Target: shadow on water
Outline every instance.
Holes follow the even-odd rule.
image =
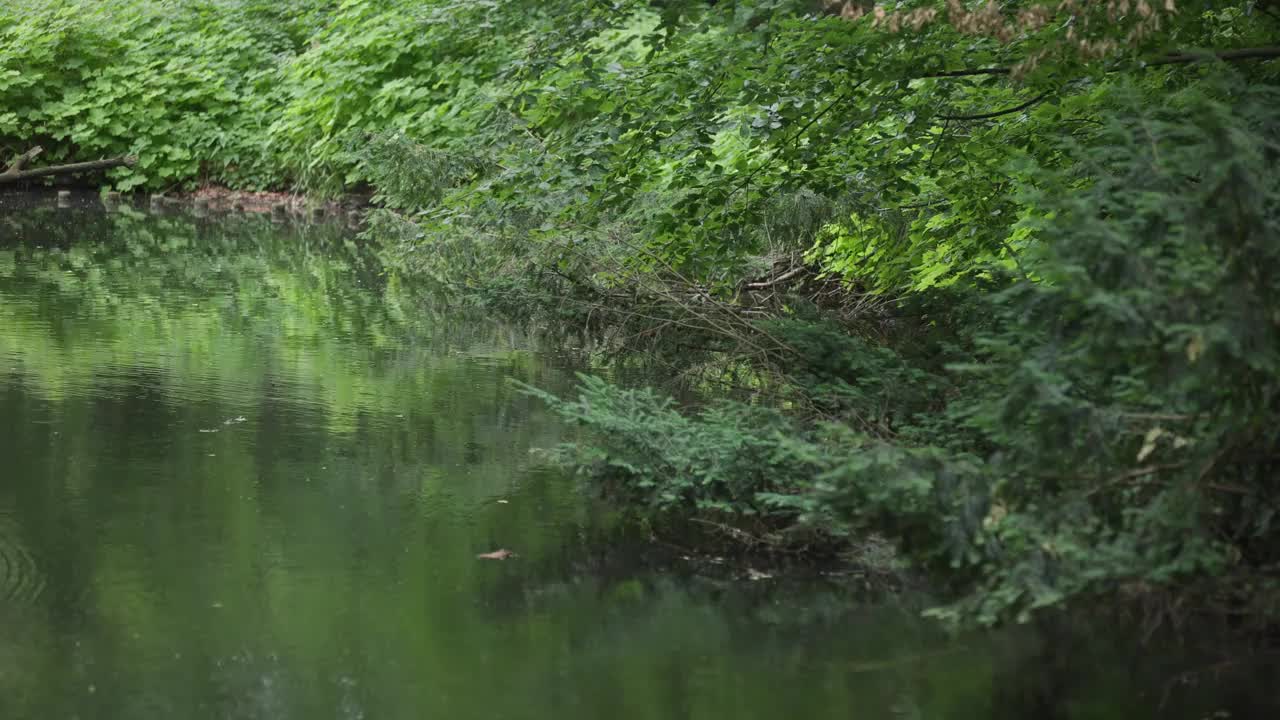
[[[99,718],[550,718],[1145,718],[1276,717],[1276,669],[1212,626],[1143,640],[1136,624],[1097,615],[950,639],[919,617],[927,598],[871,598],[829,577],[750,579],[737,569],[710,575],[669,556],[656,560],[579,493],[573,479],[537,463],[529,451],[572,438],[572,431],[510,383],[513,378],[555,390],[569,387],[573,377],[516,329],[423,306],[409,281],[395,276],[340,226],[273,224],[267,217],[154,215],[128,205],[107,213],[90,197],[59,209],[51,199],[0,197],[0,717]],[[486,563],[475,556],[499,548],[517,550],[518,559]]]

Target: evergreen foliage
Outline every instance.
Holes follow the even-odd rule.
[[[1076,164],[1060,170],[1027,166],[1019,199],[1039,211],[1025,222],[1042,241],[1020,257],[1025,275],[979,300],[994,321],[984,328],[972,324],[971,357],[938,373],[921,358],[805,325],[791,339],[803,363],[791,378],[841,422],[795,423],[744,405],[720,405],[693,418],[682,418],[660,397],[586,381],[576,401],[551,400],[562,415],[589,428],[599,448],[565,447],[568,460],[608,487],[620,486],[652,503],[686,502],[690,510],[755,516],[762,509],[789,522],[808,523],[847,535],[874,532],[894,537],[916,561],[946,571],[964,589],[957,604],[934,611],[942,617],[991,623],[1086,595],[1124,590],[1195,592],[1224,603],[1274,603],[1276,587],[1268,574],[1280,559],[1273,526],[1280,495],[1273,481],[1279,438],[1280,318],[1276,304],[1280,218],[1280,129],[1275,88],[1246,86],[1229,74],[1175,92],[1153,105],[1137,87],[1117,87],[1119,107],[1089,144],[1062,141]]]

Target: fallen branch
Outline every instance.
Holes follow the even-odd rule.
[[[136,156],[122,156],[108,159],[43,167],[24,171],[25,166],[41,152],[42,148],[37,146],[17,157],[5,172],[0,174],[0,183],[18,182],[38,178],[58,175],[97,171],[124,166],[133,166],[137,161]]]
[[[808,268],[802,265],[794,268],[774,278],[764,281],[747,283],[743,285],[744,288],[753,290],[766,289],[797,277],[806,272]]]
[[[16,175],[22,171],[29,162],[43,152],[42,146],[35,146],[24,153],[15,157],[6,170],[2,175],[7,176],[12,175]]]

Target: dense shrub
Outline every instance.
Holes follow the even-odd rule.
[[[46,148],[45,159],[55,161],[132,154],[139,158],[137,166],[110,171],[108,178],[117,189],[156,189],[205,181],[248,187],[278,186],[286,177],[268,145],[268,128],[283,100],[280,94],[283,66],[298,52],[313,23],[329,3],[322,0],[293,0],[287,9],[259,0],[209,0],[176,4],[132,0],[124,3],[68,2],[20,4],[0,9],[0,108],[0,144],[16,152],[38,143]]]
[[[757,408],[728,403],[688,418],[657,396],[586,380],[576,401],[550,400],[562,415],[589,428],[594,447],[567,446],[563,458],[633,502],[667,504],[749,518],[763,512],[786,522],[816,524],[834,534],[880,533],[898,540],[907,555],[956,579],[963,593],[941,616],[989,623],[1098,593],[1167,591],[1200,594],[1235,607],[1271,603],[1277,588],[1263,577],[1280,559],[1274,526],[1280,491],[1273,481],[1280,450],[1280,183],[1280,93],[1226,76],[1155,100],[1136,88],[1090,143],[1069,142],[1076,164],[1061,171],[1030,168],[1022,200],[1039,211],[1027,224],[1042,241],[1022,257],[1027,276],[982,299],[993,322],[970,325],[974,356],[939,376],[926,365],[929,352],[906,357],[894,349],[812,328],[790,334],[799,356],[793,382],[840,413],[844,421],[808,423]]]

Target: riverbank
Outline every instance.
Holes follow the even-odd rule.
[[[185,211],[199,215],[214,214],[245,214],[268,215],[279,220],[318,222],[324,221],[344,223],[355,229],[363,227],[367,213],[372,209],[366,197],[352,195],[336,200],[323,200],[297,193],[240,191],[220,187],[206,186],[190,192],[151,194],[126,194],[96,189],[92,182],[63,182],[54,187],[30,188],[11,187],[0,189],[0,200],[7,199],[10,206],[19,207],[31,204],[53,204],[58,202],[80,205],[97,202],[110,209],[125,205],[157,211]]]
[[[195,206],[206,205],[210,208],[258,213],[281,212],[281,207],[286,214],[301,216],[350,218],[357,222],[370,209],[369,196],[345,195],[336,199],[325,200],[298,193],[275,191],[247,191],[215,186],[205,186],[188,193],[165,194],[166,198],[189,203]]]

